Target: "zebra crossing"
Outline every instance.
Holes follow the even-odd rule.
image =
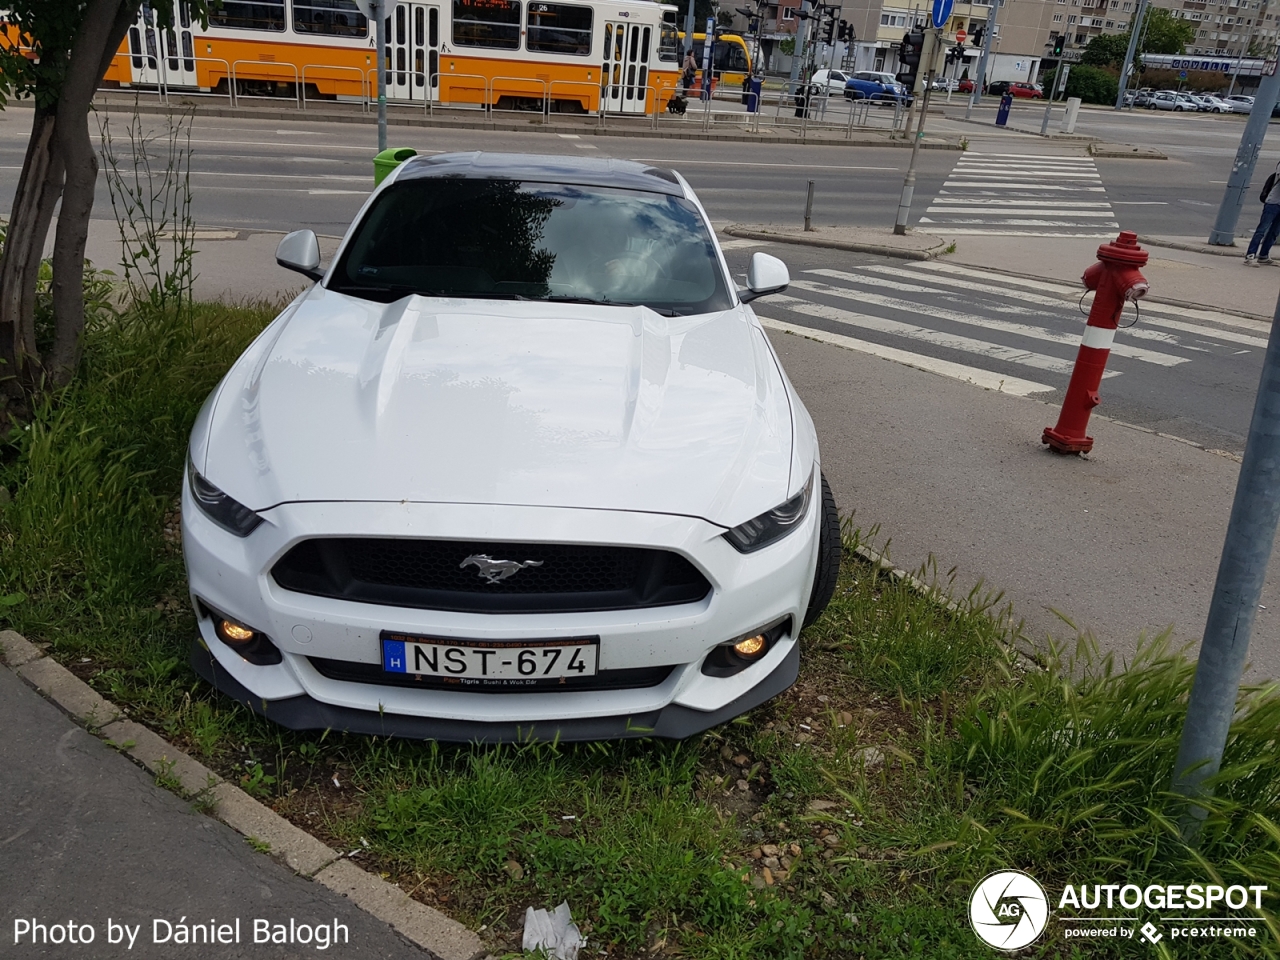
[[[983,154],[967,152],[957,162],[946,181],[919,221],[920,226],[948,235],[993,235],[1059,237],[1102,237],[1112,235],[1119,225],[1092,158],[997,153]]]
[[[757,314],[767,328],[801,335],[1006,393],[1029,397],[1064,390],[1071,374],[1084,325],[1088,302],[1081,303],[1082,288],[1064,283],[1010,276],[934,260],[892,266],[877,262],[843,267],[807,269],[794,278],[786,293],[758,302]],[[1105,376],[1108,381],[1154,374],[1167,389],[1178,389],[1171,379],[1200,369],[1193,379],[1213,383],[1230,374],[1228,367],[1246,354],[1261,356],[1267,345],[1266,323],[1198,308],[1149,303],[1141,306],[1141,322],[1118,330]],[[1136,318],[1131,308],[1121,320],[1124,325]]]

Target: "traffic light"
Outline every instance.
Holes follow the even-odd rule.
[[[985,33],[985,26],[977,26],[973,32],[972,37],[972,42],[975,47],[982,47]]]
[[[1065,37],[1060,35],[1053,38],[1052,56],[1057,57],[1061,57],[1063,53],[1065,42]]]
[[[965,47],[959,43],[948,49],[946,55],[946,61],[948,65],[962,62],[965,54]]]
[[[841,19],[838,25],[837,39],[851,42],[855,39],[852,25],[848,21]]]
[[[834,36],[835,20],[832,18],[825,21],[823,25],[823,31],[822,38],[824,43],[828,45],[832,45],[834,41]]]
[[[923,31],[915,31],[905,34],[899,48],[899,71],[896,75],[895,79],[910,89],[914,87],[921,60],[925,38]]]

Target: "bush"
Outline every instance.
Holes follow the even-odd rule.
[[[1118,94],[1118,78],[1113,72],[1102,68],[1080,65],[1076,65],[1070,70],[1066,85],[1066,97],[1078,97],[1085,103],[1113,105]]]

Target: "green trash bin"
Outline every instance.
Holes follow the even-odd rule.
[[[395,167],[412,157],[417,155],[416,150],[409,148],[390,148],[377,154],[373,159],[374,169],[374,186],[378,186]]]

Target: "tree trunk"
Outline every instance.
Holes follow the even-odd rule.
[[[53,110],[36,106],[32,130],[7,229],[3,254],[0,258],[0,399],[19,399],[36,379],[39,364],[34,335],[34,301],[39,268],[53,210],[60,193],[62,178],[62,162],[56,146],[56,115]]]
[[[57,147],[64,165],[65,177],[53,256],[53,304],[55,320],[55,342],[45,365],[54,386],[62,386],[72,378],[80,359],[84,321],[83,281],[85,248],[99,165],[89,134],[88,113],[93,96],[113,53],[118,49],[136,10],[133,4],[115,0],[90,0],[71,52],[58,103],[56,129]]]

